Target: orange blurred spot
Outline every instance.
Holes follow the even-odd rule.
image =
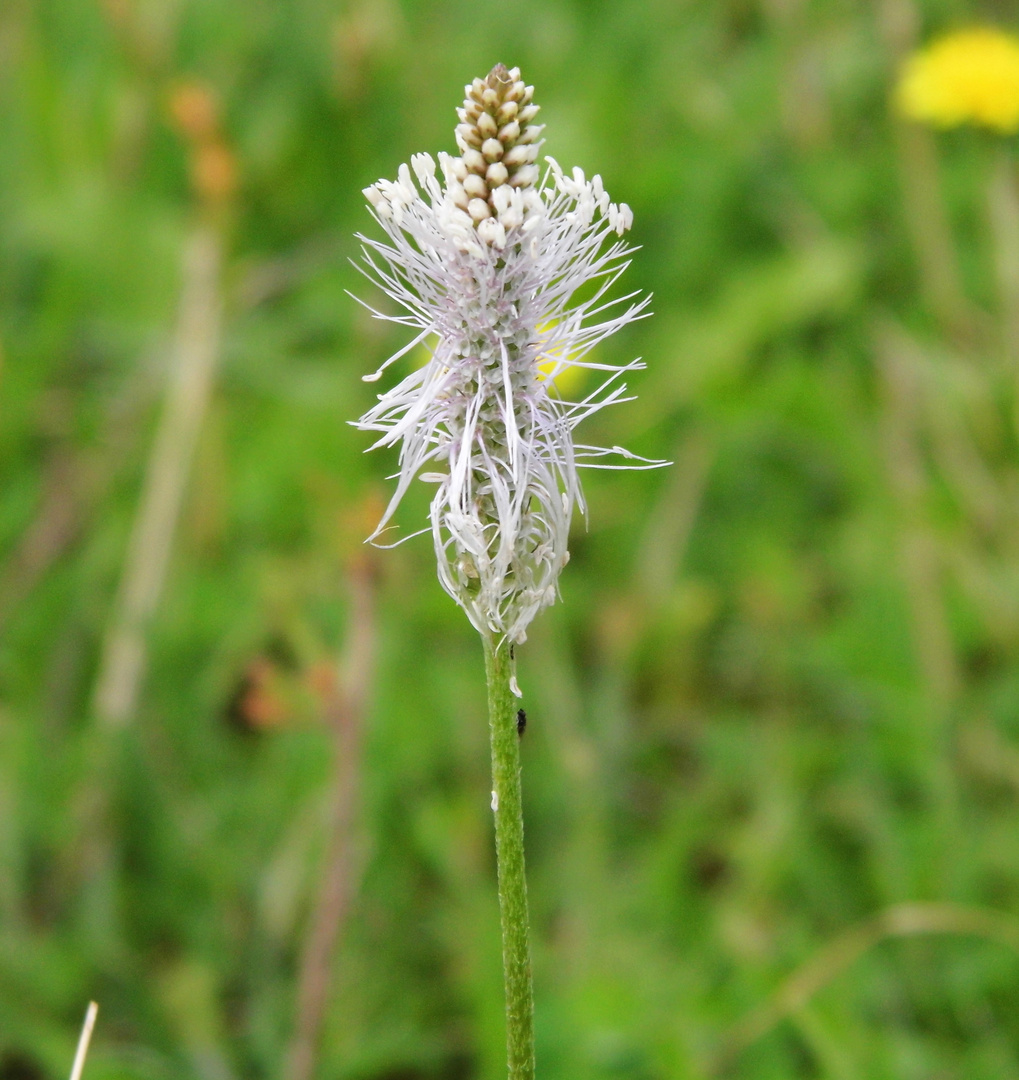
[[[234,193],[237,185],[237,170],[235,157],[227,147],[218,141],[197,148],[192,161],[192,181],[197,193],[205,199],[216,200],[226,199]]]
[[[237,703],[237,710],[242,720],[251,727],[258,730],[267,730],[281,726],[290,719],[290,709],[278,687],[278,674],[272,662],[267,657],[259,657],[251,662],[245,675],[245,685]]]
[[[102,8],[113,23],[123,25],[128,23],[132,15],[131,5],[129,0],[102,0]]]
[[[196,141],[210,141],[218,139],[219,129],[219,109],[214,91],[206,85],[196,80],[177,83],[171,91],[169,102],[169,113],[174,124],[186,138]]]
[[[338,683],[335,664],[323,661],[312,664],[306,673],[307,683],[312,691],[323,703],[336,696]]]

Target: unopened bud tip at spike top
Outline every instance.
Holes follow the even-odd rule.
[[[588,182],[579,168],[567,177],[550,157],[545,181],[540,183],[537,161],[542,142],[532,88],[522,81],[519,69],[499,65],[467,86],[455,133],[459,157],[439,153],[438,166],[429,154],[413,155],[410,168],[401,165],[396,181],[381,180],[364,191],[387,241],[363,237],[364,273],[404,309],[399,316],[375,315],[417,329],[417,337],[383,364],[372,380],[421,340],[436,338],[431,360],[384,394],[356,425],[381,434],[375,446],[401,444],[398,486],[374,537],[379,537],[415,476],[437,485],[429,516],[441,582],[482,634],[522,642],[533,615],[556,599],[559,575],[568,558],[567,541],[573,507],[584,509],[577,468],[618,452],[574,444],[573,431],[581,420],[625,395],[621,375],[643,364],[596,365],[609,373],[598,391],[575,403],[552,397],[539,369],[552,356],[561,367],[590,365],[590,350],[620,327],[646,314],[647,299],[606,301],[605,293],[625,269],[631,248],[618,239],[633,221],[628,207],[611,203],[598,175]],[[623,451],[624,467],[656,466]],[[593,282],[584,301],[573,299],[579,288]]]

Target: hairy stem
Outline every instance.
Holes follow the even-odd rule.
[[[492,750],[493,794],[506,1005],[508,1080],[534,1080],[533,996],[529,938],[529,923],[524,851],[519,742],[516,717],[516,702],[510,687],[511,669],[510,646],[504,642],[500,648],[488,635],[484,638]]]

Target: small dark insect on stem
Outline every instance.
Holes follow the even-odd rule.
[[[521,708],[517,712],[517,724],[516,722],[518,736],[523,736],[526,727],[527,719],[525,710]]]

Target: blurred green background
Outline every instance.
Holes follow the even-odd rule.
[[[481,647],[474,630],[437,584],[428,537],[376,554],[361,547],[396,461],[349,427],[378,389],[359,380],[406,339],[356,306],[344,290],[380,302],[348,262],[371,223],[359,190],[421,150],[449,150],[463,84],[500,61],[521,66],[543,109],[548,154],[602,175],[610,193],[634,207],[637,253],[625,284],[653,291],[655,315],[603,346],[607,359],[647,358],[634,401],[594,418],[585,439],[675,461],[668,471],[589,475],[590,524],[577,520],[561,602],[538,619],[518,657],[529,722],[523,746],[541,1077],[968,1080],[1019,1077],[1019,398],[1019,220],[1014,143],[972,130],[936,134],[897,122],[887,105],[900,57],[938,30],[1008,15],[1011,5],[901,0],[523,0],[502,6],[408,0],[2,0],[0,37],[0,1080],[66,1076],[86,1002],[102,1006],[86,1078],[493,1080],[505,1073]],[[409,531],[427,510],[420,492],[400,512]]]

